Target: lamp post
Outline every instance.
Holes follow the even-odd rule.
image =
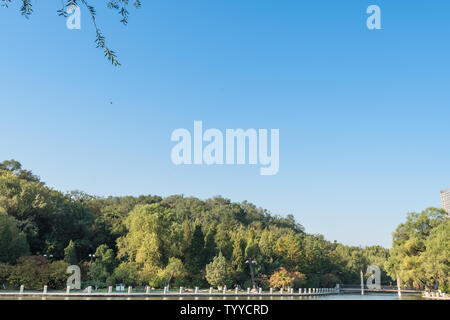
[[[258,263],[254,260],[250,259],[249,259],[244,262],[248,264],[249,264],[251,276],[252,286],[253,284],[253,289],[255,289],[256,288],[254,280],[254,276],[253,265],[254,264]]]
[[[53,257],[54,256],[50,254],[50,255],[45,254],[43,255],[47,260],[51,260]]]
[[[89,254],[90,260],[91,263],[93,260],[94,257],[95,259],[95,254]]]

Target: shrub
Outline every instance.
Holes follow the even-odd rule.
[[[13,267],[10,275],[8,280],[11,285],[15,287],[19,287],[20,285],[24,285],[27,289],[41,290],[44,286],[48,284],[49,280],[50,270],[49,265],[45,257],[41,256],[30,256],[28,257],[23,257],[19,258],[17,264]]]
[[[10,275],[12,267],[8,264],[4,263],[0,263],[0,288],[4,288],[8,287],[8,279]]]
[[[66,272],[69,265],[69,264],[61,260],[60,261],[56,261],[50,264],[49,267],[50,271],[48,283],[48,286],[53,289],[62,289],[66,288],[67,282],[67,280],[69,276]]]
[[[225,258],[220,251],[219,255],[214,258],[213,261],[206,266],[206,279],[210,285],[215,287],[219,286],[228,285],[230,284],[230,277],[228,271],[227,263]]]
[[[69,275],[65,273],[69,265],[63,261],[56,261],[52,263],[48,263],[47,259],[42,256],[31,256],[27,257],[23,257],[19,258],[16,265],[11,267],[7,281],[11,286],[18,287],[23,284],[27,289],[40,290],[46,285],[52,289],[62,289],[66,287],[66,282]]]
[[[288,272],[285,268],[281,267],[271,276],[269,282],[272,288],[277,289],[291,287],[302,287],[306,282],[306,276],[299,272]]]
[[[122,283],[128,286],[135,286],[141,283],[140,279],[139,268],[139,267],[136,263],[132,263],[122,262],[114,271],[113,276],[117,284]]]
[[[19,231],[18,225],[18,221],[16,219],[1,212],[0,213],[0,262],[14,264],[19,257],[29,254],[29,247],[24,233]]]

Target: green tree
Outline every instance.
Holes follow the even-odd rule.
[[[47,259],[42,256],[30,256],[28,257],[23,257],[19,258],[16,265],[12,269],[9,277],[8,282],[15,287],[19,287],[20,285],[24,285],[26,289],[40,290],[45,286],[43,285],[48,285],[50,277],[50,270],[49,265]]]
[[[163,268],[168,262],[170,257],[175,256],[181,253],[180,244],[182,237],[182,231],[174,220],[174,215],[173,211],[160,204],[152,204],[150,205],[138,205],[130,212],[125,222],[128,232],[125,236],[117,239],[118,253],[118,258],[123,258],[130,262],[136,262],[142,266],[151,266],[157,268]]]
[[[204,235],[202,231],[201,225],[196,225],[193,234],[191,242],[189,249],[189,252],[186,258],[186,267],[191,274],[195,274],[199,271],[205,268],[205,246]]]
[[[188,219],[186,218],[183,223],[183,241],[181,245],[182,245],[182,254],[185,258],[189,253],[190,245],[192,240],[192,236],[191,225]]]
[[[21,179],[22,179],[33,182],[38,182],[40,178],[36,176],[30,171],[22,169],[22,167],[21,163],[13,159],[11,160],[7,160],[0,163],[0,170],[8,171],[16,175]]]
[[[163,272],[163,279],[167,281],[167,286],[169,286],[172,280],[173,279],[177,280],[182,278],[186,276],[186,270],[181,260],[173,257],[169,259],[169,262]]]
[[[8,285],[8,279],[12,270],[12,266],[6,263],[0,263],[0,288],[3,287],[7,287]]]
[[[0,262],[14,264],[19,257],[29,254],[29,249],[25,234],[19,231],[18,227],[18,223],[16,219],[5,214],[0,212]]]
[[[66,272],[67,268],[69,264],[61,260],[57,261],[55,261],[50,264],[49,265],[49,275],[48,284],[49,288],[56,289],[62,289],[66,288],[67,280],[69,275]]]
[[[277,255],[281,258],[282,264],[285,267],[290,271],[296,271],[301,264],[302,254],[302,244],[301,240],[300,235],[293,232],[294,231],[289,231],[277,239],[274,250]]]
[[[217,246],[215,242],[215,229],[211,229],[207,232],[205,242],[205,263],[209,263],[213,260],[217,253]]]
[[[139,285],[143,283],[141,277],[140,272],[140,268],[139,264],[131,262],[123,262],[114,270],[113,277],[115,282],[124,284],[128,286],[134,286]]]
[[[264,258],[272,263],[271,259],[272,260],[274,256],[273,250],[275,246],[275,239],[273,232],[271,232],[266,228],[265,228],[262,233],[259,241],[259,245],[260,251]]]
[[[431,231],[425,242],[426,249],[423,253],[423,266],[424,272],[431,283],[432,282],[437,283],[442,290],[449,293],[450,277],[450,221],[448,218]]]
[[[90,282],[91,283],[97,288],[99,288],[106,287],[107,283],[107,282],[111,276],[111,274],[105,270],[107,269],[100,263],[92,263],[89,268],[88,275]]]
[[[248,259],[254,259],[258,258],[260,254],[259,243],[256,233],[256,231],[252,228],[250,228],[247,233],[246,245],[245,250],[245,257]]]
[[[245,273],[245,248],[246,244],[242,234],[241,233],[237,233],[234,240],[233,245],[233,249],[231,262],[232,268],[232,277],[234,281],[243,284],[247,277]]]
[[[399,277],[404,285],[434,285],[442,279],[441,274],[438,270],[443,270],[440,267],[442,259],[434,247],[439,248],[446,248],[448,245],[445,240],[446,235],[445,233],[446,227],[439,227],[446,224],[446,213],[443,209],[429,208],[419,213],[412,213],[408,214],[406,222],[399,225],[393,235],[393,245],[391,250],[389,259],[386,264],[386,268],[390,276],[395,279]],[[440,246],[437,239],[443,239],[443,247]]]
[[[96,287],[104,287],[112,282],[112,274],[116,266],[116,261],[115,256],[113,250],[108,248],[109,247],[105,244],[99,246],[96,250],[95,255],[96,260],[90,265],[88,275],[90,279]]]
[[[77,257],[76,246],[75,244],[71,239],[68,245],[64,250],[64,261],[70,265],[77,265],[78,263],[78,259]]]
[[[100,264],[103,266],[108,273],[112,273],[117,264],[116,258],[113,250],[109,248],[106,244],[102,244],[97,248],[95,252],[95,256],[96,258],[95,263]]]
[[[233,248],[233,244],[230,237],[230,225],[224,222],[221,222],[217,227],[217,231],[215,237],[215,242],[217,246],[217,250],[221,252],[223,252],[222,253],[226,259],[231,259]]]
[[[399,227],[395,234],[392,251],[376,246],[363,248],[347,246],[325,240],[323,236],[306,234],[292,216],[279,217],[248,202],[236,203],[221,197],[214,197],[205,201],[177,194],[166,198],[151,195],[116,197],[96,197],[77,190],[64,194],[47,186],[29,171],[23,169],[19,162],[12,160],[0,163],[0,205],[1,225],[6,231],[0,233],[0,252],[11,255],[20,245],[8,250],[14,234],[25,234],[31,255],[52,254],[56,260],[63,259],[74,264],[97,248],[95,263],[80,261],[83,281],[88,281],[88,275],[98,284],[120,282],[131,285],[143,285],[162,286],[168,283],[173,270],[186,268],[186,275],[180,276],[178,271],[173,274],[172,279],[187,286],[205,285],[206,268],[220,252],[225,260],[230,281],[246,286],[250,284],[249,264],[244,263],[249,259],[257,261],[253,266],[257,284],[267,285],[271,276],[282,266],[291,277],[297,272],[306,276],[297,278],[312,287],[329,286],[338,282],[346,284],[359,284],[359,270],[365,271],[369,263],[382,267],[382,279],[386,276],[382,266],[387,259],[386,266],[393,276],[399,272],[402,278],[429,284],[438,283],[441,287],[447,285],[448,264],[446,260],[448,227],[442,226],[443,216],[434,209],[424,215],[417,214]],[[21,268],[32,273],[33,269],[28,262]],[[56,269],[62,272],[64,267],[61,263]],[[56,277],[61,284],[63,274],[57,272],[62,277]],[[115,255],[122,262],[118,267]],[[54,281],[48,276],[47,281]]]
[[[90,249],[91,227],[94,218],[83,201],[74,199],[50,188],[26,170],[22,170],[20,164],[9,164],[2,166],[7,169],[0,169],[0,205],[8,215],[17,219],[18,230],[25,233],[31,254],[53,254],[55,258],[63,258],[64,245],[68,243],[70,239],[77,239],[81,255]]]
[[[227,285],[230,285],[230,279],[228,271],[227,263],[225,258],[220,251],[219,255],[214,258],[213,261],[206,266],[206,279],[210,285],[215,287]]]

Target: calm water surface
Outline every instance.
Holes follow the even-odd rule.
[[[300,297],[232,297],[129,297],[131,298],[123,297],[66,297],[53,297],[49,296],[45,297],[35,296],[13,297],[0,297],[0,300],[230,300],[228,301],[237,300],[315,300],[399,300],[398,294],[393,293],[368,293],[363,296],[359,294],[346,294],[322,296]],[[422,300],[421,294],[405,294],[399,299],[404,300]]]

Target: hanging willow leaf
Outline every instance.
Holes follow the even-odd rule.
[[[62,8],[56,11],[58,15],[66,18],[68,17],[67,8],[74,6],[80,7],[80,4],[85,6],[91,16],[91,20],[95,28],[96,36],[95,42],[98,48],[103,49],[105,56],[115,66],[120,66],[116,53],[108,47],[105,38],[97,25],[95,7],[91,5],[89,0],[62,0]],[[123,25],[127,25],[128,23],[129,12],[127,8],[130,2],[127,0],[106,0],[106,7],[110,9],[116,10],[121,17],[120,21]],[[28,19],[33,12],[32,0],[16,0],[20,2],[20,11],[23,16]],[[0,6],[8,8],[13,1],[14,0],[0,0]],[[133,6],[137,9],[141,7],[141,0],[133,0]]]

